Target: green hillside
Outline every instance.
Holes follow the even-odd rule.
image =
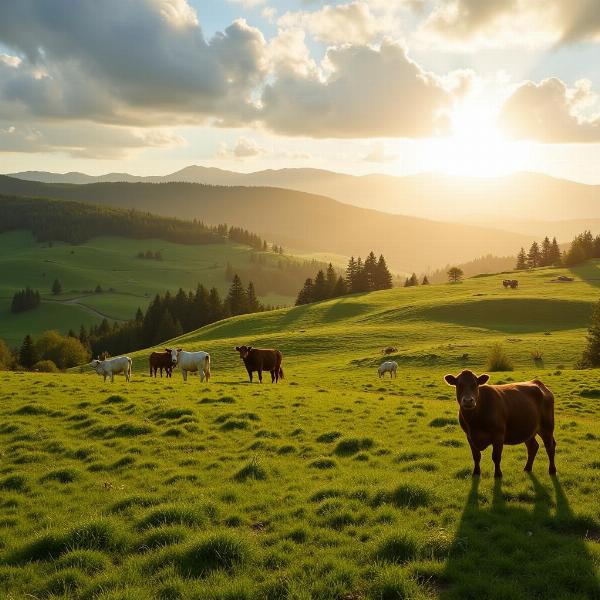
[[[26,333],[37,334],[52,327],[65,332],[70,328],[77,330],[81,324],[91,325],[100,322],[103,316],[118,320],[131,319],[138,307],[144,309],[157,292],[194,289],[198,283],[216,287],[225,295],[229,284],[224,275],[228,261],[243,276],[256,266],[249,262],[252,252],[246,245],[231,243],[185,245],[154,239],[137,240],[115,237],[96,238],[75,246],[58,242],[52,244],[36,242],[28,231],[0,233],[0,338],[12,345],[20,342]],[[288,305],[294,302],[293,285],[288,285],[289,290],[287,294],[281,292],[285,277],[279,274],[278,263],[280,256],[264,252],[265,262],[262,269],[273,274],[272,279],[280,279],[271,286],[258,284],[257,289],[263,302],[276,305]],[[39,309],[14,315],[9,311],[13,293],[27,286],[37,289],[42,293],[42,303]],[[136,258],[139,251],[160,251],[164,258],[160,261]],[[51,286],[56,277],[62,283],[63,293],[58,296],[51,295]],[[98,284],[103,288],[103,294],[92,293]],[[303,280],[301,274],[296,276],[298,288]]]
[[[600,489],[597,484],[600,452],[600,389],[597,372],[571,370],[581,351],[591,305],[599,299],[600,263],[589,263],[574,271],[575,283],[550,283],[560,268],[518,274],[520,289],[507,291],[501,285],[502,275],[471,279],[461,284],[390,290],[223,321],[171,342],[189,349],[201,348],[212,352],[212,380],[207,386],[194,377],[185,384],[176,370],[172,380],[148,378],[146,350],[135,354],[133,382],[104,383],[86,367],[69,374],[6,373],[0,393],[1,519],[0,538],[0,596],[66,599],[323,600],[596,599],[600,597]],[[472,458],[456,419],[457,408],[452,389],[444,384],[442,375],[468,366],[481,372],[489,346],[499,340],[516,363],[516,372],[492,373],[492,383],[540,377],[556,394],[557,478],[548,477],[546,453],[541,448],[531,475],[522,472],[526,454],[523,446],[504,448],[502,481],[494,481],[489,448],[483,455],[481,480],[471,480]],[[250,385],[234,346],[244,342],[283,350],[284,383]],[[398,344],[399,378],[380,380],[375,376],[382,346]],[[532,350],[543,352],[543,364],[532,359]]]

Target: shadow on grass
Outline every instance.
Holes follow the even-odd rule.
[[[595,574],[593,561],[583,540],[591,525],[588,521],[573,514],[558,478],[553,479],[554,490],[547,490],[534,475],[530,475],[533,490],[514,497],[503,493],[501,480],[494,481],[493,496],[490,505],[479,492],[480,480],[474,478],[446,567],[444,579],[448,585],[439,596],[443,600],[523,600],[538,599],[567,600],[600,599],[600,586]]]

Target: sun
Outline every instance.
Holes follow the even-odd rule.
[[[466,102],[456,107],[451,116],[451,133],[449,137],[430,141],[430,157],[432,170],[456,176],[477,177],[495,177],[515,172],[523,169],[526,150],[523,145],[507,140],[496,126],[494,114],[475,103]]]

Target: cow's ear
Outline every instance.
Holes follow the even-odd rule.
[[[457,378],[454,375],[448,374],[444,376],[444,379],[448,385],[455,386],[456,386],[457,382]]]
[[[236,345],[235,350],[239,352],[240,351],[240,347],[238,345],[237,347]]]
[[[247,349],[247,351],[249,351],[253,349],[253,348],[252,346],[248,346]]]
[[[172,349],[168,348],[164,348],[166,349],[163,351],[170,353],[172,352]]]
[[[177,351],[178,353],[182,352],[182,348],[178,348]]]
[[[477,379],[477,381],[478,385],[482,385],[486,384],[489,380],[490,376],[487,374],[481,374]]]

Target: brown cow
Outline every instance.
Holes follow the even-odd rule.
[[[160,377],[162,378],[163,368],[165,369],[167,379],[172,376],[173,363],[172,361],[171,350],[165,349],[164,351],[158,352],[152,352],[149,358],[150,376],[154,375],[155,379],[160,368]]]
[[[459,422],[467,437],[472,452],[474,463],[473,476],[480,475],[481,451],[492,445],[492,457],[495,467],[494,477],[503,477],[500,466],[503,444],[514,445],[523,443],[527,446],[528,456],[524,471],[531,471],[539,446],[535,435],[541,436],[549,458],[549,472],[552,476],[556,471],[554,458],[556,445],[553,435],[554,429],[554,396],[542,382],[537,380],[526,382],[501,385],[485,385],[490,378],[487,374],[476,376],[471,370],[463,370],[458,376],[446,375],[445,380],[450,386],[455,386],[459,407]]]
[[[253,379],[253,372],[258,372],[259,383],[262,382],[262,371],[270,371],[272,383],[284,378],[282,366],[282,356],[281,352],[275,349],[259,349],[244,345],[234,348],[239,352],[240,357],[244,362],[251,383]]]

